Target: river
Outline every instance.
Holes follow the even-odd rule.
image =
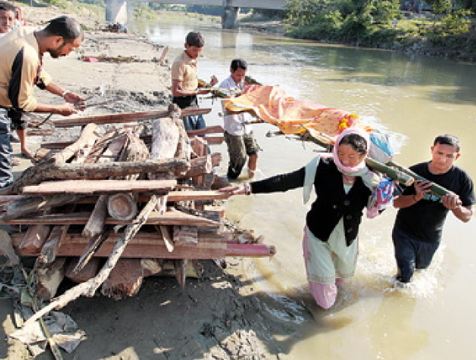
[[[234,198],[228,202],[227,216],[263,235],[267,244],[275,244],[279,253],[271,260],[265,259],[254,262],[254,271],[248,270],[247,276],[254,279],[256,287],[274,297],[283,299],[283,321],[302,321],[303,330],[287,349],[285,359],[421,359],[476,358],[473,341],[475,330],[476,297],[475,219],[464,225],[450,214],[446,224],[443,242],[430,269],[417,275],[410,288],[400,289],[394,287],[393,278],[396,268],[390,234],[396,210],[390,209],[375,220],[364,219],[360,235],[360,252],[356,275],[345,285],[333,310],[323,311],[312,305],[307,292],[305,273],[301,253],[301,236],[307,206],[303,205],[301,190],[284,193]],[[476,155],[476,66],[439,59],[409,56],[393,52],[325,45],[244,31],[222,31],[218,25],[206,25],[202,22],[186,22],[184,16],[170,21],[160,19],[158,24],[147,28],[149,38],[171,48],[171,59],[182,49],[186,32],[193,30],[202,32],[206,40],[205,52],[199,62],[199,76],[205,80],[214,73],[220,80],[228,76],[229,63],[235,56],[248,60],[250,76],[266,84],[278,84],[295,97],[378,118],[383,125],[406,136],[406,142],[396,160],[406,166],[429,159],[432,140],[437,134],[450,133],[458,136],[462,144],[462,155],[457,164],[468,171],[471,176],[476,177],[476,163],[472,157]],[[264,135],[275,128],[267,125],[255,125],[255,135],[263,150],[260,154],[258,178],[297,169],[314,156],[314,146],[280,137],[269,138]],[[219,103],[203,99],[201,106],[214,106],[214,112],[206,118],[209,125],[221,124]],[[305,303],[315,317],[303,319],[298,316],[300,303]],[[227,161],[225,157],[222,168],[224,174]],[[220,150],[226,153],[224,144]]]

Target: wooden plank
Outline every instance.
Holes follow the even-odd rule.
[[[138,293],[142,284],[144,276],[143,274],[143,270],[140,259],[126,259],[119,259],[107,278],[102,285],[101,289],[101,293],[105,296],[112,298],[115,300],[120,300],[126,297],[132,297]]]
[[[57,251],[65,237],[69,229],[69,225],[63,225],[61,226],[57,226],[53,227],[47,240],[43,246],[41,250],[41,254],[37,258],[38,263],[43,266],[50,264],[54,262],[56,258]]]
[[[149,225],[191,225],[201,227],[215,228],[220,226],[219,222],[211,220],[201,217],[188,214],[178,211],[168,211],[161,215],[155,212],[151,213],[146,222]],[[90,214],[89,212],[78,212],[73,214],[59,214],[41,215],[28,218],[19,218],[3,221],[3,223],[19,225],[43,224],[44,225],[79,225],[86,224],[89,218]],[[105,219],[105,224],[122,225],[126,225],[130,223],[130,221],[118,220],[109,217]]]
[[[152,134],[151,153],[150,155],[151,159],[157,160],[174,158],[176,153],[180,135],[179,128],[175,123],[174,119],[170,118],[165,118],[161,119],[153,120],[152,127]]]
[[[200,176],[200,175],[204,174],[208,174],[212,172],[213,168],[212,163],[212,157],[209,155],[204,155],[206,156],[202,156],[192,159],[190,163],[190,168],[184,175],[177,177],[181,179]]]
[[[141,245],[129,244],[122,255],[125,258],[149,258],[172,259],[216,259],[228,256],[245,257],[268,257],[274,255],[275,251],[272,247],[261,244],[234,244],[229,250],[225,244],[215,243],[202,243],[195,245],[186,244],[180,245],[176,245],[173,252],[169,252],[163,244],[159,245]],[[61,256],[77,256],[82,250],[75,245],[69,245],[65,244],[60,250]],[[103,257],[107,257],[112,250],[112,244],[106,243],[95,253],[95,256]]]
[[[90,238],[90,239],[95,237],[102,233],[104,229],[104,223],[107,216],[107,207],[108,195],[100,195],[97,199],[97,201],[84,228],[82,232],[83,236]]]
[[[60,196],[43,197],[39,196],[30,196],[11,202],[6,206],[5,211],[1,216],[0,222],[5,220],[9,220],[33,213],[48,211],[52,208],[71,203],[76,203],[80,198],[80,196],[66,195]]]
[[[224,137],[222,136],[216,136],[214,137],[210,136],[206,136],[208,137],[204,137],[205,141],[210,145],[218,145],[223,143],[224,141]]]
[[[153,111],[138,112],[124,113],[119,113],[99,115],[80,117],[57,120],[53,121],[55,127],[63,127],[82,126],[91,123],[98,124],[126,123],[161,118],[168,117],[170,113],[169,110],[157,110]],[[181,114],[182,117],[193,115],[208,114],[211,110],[211,108],[205,108],[201,109],[197,108],[190,108],[188,109],[182,109]]]
[[[223,219],[225,216],[225,210],[226,210],[225,206],[219,205],[205,205],[204,207],[204,211],[206,211],[210,213],[215,213],[219,216],[218,217]]]
[[[205,190],[207,191],[190,191],[172,191],[168,193],[168,202],[189,201],[212,200],[221,200],[226,199],[230,196],[225,193],[217,191]]]
[[[25,198],[28,196],[22,195],[0,195],[0,204],[2,204],[9,203],[16,200],[20,200]]]
[[[139,234],[129,243],[122,256],[124,258],[191,259],[215,259],[222,258],[226,256],[249,257],[264,257],[273,256],[276,251],[274,247],[261,244],[246,244],[232,243],[225,241],[220,242],[216,241],[206,241],[209,239],[203,235],[199,235],[199,241],[197,245],[190,244],[176,245],[171,253],[168,251],[163,241],[157,238],[157,234],[151,235]],[[58,250],[58,256],[79,256],[83,250],[87,240],[79,235],[68,235],[68,237]],[[95,257],[107,257],[111,252],[118,235],[111,235],[102,245],[99,250],[95,253]],[[15,248],[19,256],[35,256],[39,253],[33,253]],[[18,238],[13,235],[13,246],[18,242]]]
[[[83,283],[77,285],[69,289],[64,293],[46,306],[35,312],[24,324],[25,327],[39,319],[54,309],[61,309],[69,303],[81,296],[87,296],[92,297],[98,289],[107,278],[114,267],[121,257],[130,240],[133,239],[143,225],[148,216],[157,205],[158,199],[154,194],[134,221],[129,225],[126,228],[112,248],[104,265],[95,277]]]
[[[49,235],[51,230],[50,226],[44,225],[36,225],[32,226],[29,226],[25,234],[21,234],[22,238],[21,242],[18,247],[21,251],[37,252],[39,253]]]
[[[125,258],[150,258],[173,259],[206,259],[221,258],[226,255],[225,246],[218,243],[202,243],[196,246],[188,244],[175,247],[173,252],[169,252],[163,244],[155,245],[145,245],[129,244],[122,255]],[[76,256],[83,250],[76,244],[65,244],[60,250],[61,256]],[[112,250],[113,244],[106,242],[101,247],[95,254],[95,256],[102,257],[107,257]]]
[[[217,232],[211,232],[207,229],[199,229],[198,235],[199,239],[199,242],[218,242],[233,243],[240,242],[235,238],[237,238],[234,233],[229,231]],[[130,242],[145,245],[152,245],[163,242],[162,235],[157,232],[139,232]],[[78,233],[74,233],[72,234],[67,234],[64,241],[69,243],[73,242],[74,243],[82,244],[83,246],[87,244],[89,239]],[[23,237],[22,233],[17,233],[11,235],[13,245],[15,249],[18,249]],[[116,241],[119,235],[115,233],[110,233],[104,241]]]
[[[156,230],[159,232],[162,239],[168,251],[171,252],[174,250],[173,235],[173,228],[175,227],[171,226],[159,225],[160,226],[156,226]]]
[[[68,263],[66,267],[65,273],[65,277],[75,282],[75,283],[79,283],[84,282],[94,277],[97,273],[102,263],[102,261],[99,257],[91,259],[78,273],[73,271],[77,265],[78,259],[76,258],[72,259]]]
[[[37,170],[30,178],[24,179],[18,184],[14,183],[16,192],[20,192],[24,186],[40,183],[47,180],[93,180],[108,179],[112,177],[120,177],[132,174],[153,173],[170,174],[174,176],[182,176],[190,167],[189,161],[182,159],[170,159],[166,160],[125,161],[119,161],[108,163],[69,164],[57,165],[48,163],[36,165]]]
[[[43,266],[35,267],[36,275],[36,294],[40,299],[45,300],[49,300],[54,297],[56,293],[58,288],[64,277],[64,270],[65,258],[58,258],[51,264],[47,266]]]
[[[56,153],[53,157],[56,164],[66,163],[70,158],[74,156],[82,149],[87,148],[91,148],[100,136],[97,130],[97,126],[94,124],[88,123],[81,133],[78,139],[73,143],[64,149],[60,152]]]
[[[38,185],[25,186],[23,189],[23,194],[47,195],[56,194],[103,194],[119,192],[132,192],[155,191],[171,191],[177,184],[176,180],[64,180],[62,181],[54,181],[44,182]]]
[[[48,174],[47,170],[55,172],[55,170],[82,151],[89,154],[91,148],[99,137],[96,124],[87,124],[85,128],[81,133],[77,141],[73,143],[56,154],[35,166],[32,166],[24,170],[20,177],[13,183],[10,189],[11,193],[21,193],[21,189],[25,186],[38,183],[46,179]],[[83,164],[76,163],[75,165],[81,167]]]
[[[210,126],[203,129],[197,130],[188,131],[187,134],[190,137],[201,135],[212,134],[214,133],[223,134],[224,130],[222,126]],[[61,141],[63,142],[58,142],[42,143],[41,146],[43,148],[53,150],[57,150],[62,149],[69,145],[73,143],[72,141]],[[213,143],[220,143],[224,141],[224,136],[208,136],[202,138],[207,141]],[[146,144],[150,144],[152,141],[152,135],[144,135],[140,137]],[[167,114],[168,117],[171,114]]]
[[[195,136],[206,135],[204,134],[218,133],[222,134],[224,133],[224,129],[222,126],[218,125],[214,126],[209,126],[202,129],[196,130],[187,131],[187,133],[189,137]]]
[[[172,191],[168,192],[168,202],[186,201],[217,200],[223,200],[228,198],[230,196],[225,193],[217,191],[205,190],[206,191],[196,190],[186,190],[182,191]],[[0,198],[0,204],[6,204],[14,201],[21,200],[25,200],[32,197],[30,195],[2,195]],[[96,203],[98,197],[89,197],[78,200],[77,204],[87,204]],[[141,194],[138,200],[140,202],[147,202],[150,197],[149,195]]]
[[[173,229],[173,241],[175,245],[190,244],[198,244],[198,231],[197,227],[193,226],[189,226],[185,225],[186,226],[174,226]]]
[[[145,277],[152,276],[157,274],[161,272],[162,270],[162,261],[159,259],[141,259],[141,264],[143,271],[144,278]]]
[[[116,193],[108,197],[107,204],[107,211],[112,218],[119,220],[131,221],[137,215],[138,211],[137,200],[135,195],[131,193]]]
[[[234,238],[234,234],[230,232],[216,233],[212,233],[204,231],[199,231],[198,235],[199,243],[231,243],[236,242]],[[143,246],[149,246],[164,245],[165,247],[161,234],[158,233],[140,232],[131,240],[130,244],[133,244]],[[22,241],[23,234],[12,234],[12,245],[17,251],[21,251],[21,255],[26,256],[38,256],[41,249],[29,249],[27,248],[23,249],[19,248]],[[63,244],[74,245],[83,249],[88,243],[89,239],[79,234],[67,234],[64,240]],[[119,234],[112,233],[103,241],[113,244],[117,241]]]

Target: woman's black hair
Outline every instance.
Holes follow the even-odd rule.
[[[360,154],[365,155],[367,152],[367,142],[365,138],[360,135],[356,134],[349,134],[345,136],[344,136],[339,143],[339,145],[350,145],[353,149],[354,150]]]
[[[62,36],[65,42],[71,42],[79,37],[84,38],[83,32],[79,23],[73,18],[66,16],[60,16],[49,21],[47,25],[44,30],[47,35]]]

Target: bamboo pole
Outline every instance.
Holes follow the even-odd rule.
[[[410,176],[416,180],[423,181],[430,181],[417,174],[411,170],[400,165],[394,162],[390,162],[389,165],[390,165],[405,173]],[[430,189],[431,192],[439,196],[443,196],[447,195],[452,194],[452,192],[443,187],[436,183],[432,182]]]

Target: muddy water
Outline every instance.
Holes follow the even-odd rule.
[[[408,289],[394,289],[392,278],[396,271],[390,234],[395,212],[392,208],[375,220],[364,220],[361,230],[359,260],[355,277],[345,285],[333,310],[323,311],[312,305],[308,297],[301,253],[301,235],[307,208],[302,202],[302,191],[296,190],[287,193],[234,198],[229,203],[227,215],[263,235],[268,243],[276,245],[278,253],[273,259],[255,261],[256,272],[247,274],[256,281],[257,287],[273,296],[286,296],[306,305],[314,315],[314,321],[308,320],[302,322],[303,331],[283,351],[289,359],[417,359],[476,358],[474,346],[476,297],[475,220],[463,225],[450,214],[446,225],[443,242],[430,269],[417,275],[413,284]],[[303,41],[239,32],[223,32],[218,26],[204,26],[199,23],[185,23],[181,18],[170,22],[162,21],[148,30],[151,38],[171,48],[173,56],[181,50],[185,34],[191,30],[200,30],[206,37],[205,52],[199,63],[200,77],[206,79],[213,73],[221,79],[227,76],[230,59],[240,56],[250,62],[249,74],[266,84],[278,84],[297,97],[375,117],[390,129],[407,135],[406,143],[396,161],[406,165],[429,159],[431,140],[440,133],[451,133],[460,137],[462,144],[462,156],[457,163],[476,178],[476,66],[437,59],[406,56],[390,52],[320,45]],[[260,154],[258,178],[292,170],[304,165],[313,155],[314,147],[281,137],[268,138],[264,135],[273,128],[267,125],[256,125],[255,134],[263,150]],[[283,321],[300,321],[292,301],[283,301]],[[207,121],[211,124],[220,124],[219,104],[213,103],[214,111]],[[210,100],[202,100],[203,107],[211,105]]]

